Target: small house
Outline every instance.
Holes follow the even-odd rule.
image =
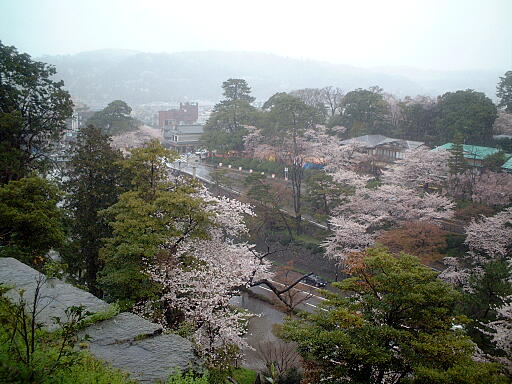
[[[391,138],[381,135],[365,135],[341,141],[342,145],[353,144],[353,143],[361,145],[366,149],[367,153],[373,156],[376,160],[386,162],[392,162],[396,160],[405,158],[405,153],[407,150],[420,148],[426,146],[423,142],[400,139]]]

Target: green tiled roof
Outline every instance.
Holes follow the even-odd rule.
[[[499,152],[499,150],[495,148],[472,145],[468,145],[464,144],[463,146],[464,156],[469,159],[473,159],[482,160],[486,157],[495,153]],[[435,148],[434,150],[444,149],[446,150],[450,150],[454,144],[452,143],[447,143]]]
[[[488,156],[496,153],[500,151],[499,149],[488,147],[472,145],[468,145],[464,144],[463,146],[464,158],[471,159],[482,160]],[[510,158],[502,165],[502,168],[512,171],[512,158],[509,154],[505,154]],[[447,143],[432,149],[435,150],[450,150],[454,144],[452,143]]]
[[[512,172],[512,157],[510,157],[507,162],[506,162],[502,165],[502,169],[503,168],[507,170]]]

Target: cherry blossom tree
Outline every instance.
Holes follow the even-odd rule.
[[[333,231],[333,235],[326,240],[325,247],[326,251],[325,256],[335,261],[340,265],[344,266],[347,257],[350,253],[362,251],[368,247],[373,245],[374,241],[374,237],[368,231],[368,227],[353,220],[347,219],[343,217],[333,217],[330,221]]]
[[[435,221],[452,217],[454,204],[449,198],[435,193],[425,193],[420,195],[417,191],[394,185],[384,185],[376,189],[364,188],[358,188],[348,202],[337,208],[338,217],[331,219],[331,223],[335,227],[333,236],[329,238],[326,246],[328,258],[339,259],[342,263],[348,252],[360,249],[373,243],[380,230],[401,224],[407,221]]]
[[[504,259],[512,250],[512,207],[504,210],[491,217],[483,217],[479,220],[473,219],[466,229],[466,238],[465,242],[469,249],[470,256],[477,261],[484,263],[489,260]]]
[[[497,320],[485,324],[492,330],[489,333],[492,338],[493,343],[500,349],[505,352],[506,356],[497,358],[498,361],[507,366],[507,367],[512,374],[512,300],[512,296],[507,296],[504,300],[506,304],[496,310],[498,314]]]
[[[499,207],[509,205],[512,201],[512,174],[507,173],[487,172],[483,172],[477,179],[474,185],[471,198],[475,202],[492,206]]]
[[[512,313],[511,309],[512,297],[512,265],[510,256],[512,255],[512,207],[504,210],[491,217],[482,217],[471,222],[466,229],[466,238],[465,243],[469,249],[464,258],[445,258],[444,262],[447,266],[446,270],[441,273],[440,277],[462,288],[466,293],[464,307],[468,314],[474,321],[470,326],[469,331],[476,335],[482,346],[487,351],[481,351],[480,356],[488,360],[497,361],[508,364],[508,368],[512,373],[510,336],[512,329]],[[486,338],[490,338],[491,344],[495,346],[491,348],[485,343]],[[507,358],[503,359],[503,353]]]
[[[438,186],[445,183],[449,173],[448,162],[450,155],[449,151],[443,150],[434,151],[424,148],[420,148],[412,150],[407,150],[403,159],[398,160],[394,165],[384,172],[384,179],[387,183],[399,185],[412,188],[421,188],[428,189],[429,186]]]
[[[447,267],[440,275],[441,278],[462,287],[467,290],[469,286],[469,280],[471,276],[481,274],[482,270],[481,266],[492,261],[506,260],[510,265],[511,261],[506,259],[511,254],[512,246],[512,208],[508,208],[491,217],[482,217],[476,220],[474,218],[469,225],[465,228],[466,237],[465,242],[468,248],[468,253],[463,259],[451,257],[444,258],[443,262]]]
[[[383,226],[396,225],[403,221],[414,221],[446,219],[452,217],[454,204],[449,198],[435,193],[429,193],[419,194],[416,190],[409,189],[396,185],[383,185],[377,189],[365,188],[359,188],[352,197],[349,202],[338,208],[338,212],[355,221],[361,223],[366,223],[369,228],[378,229]]]
[[[324,152],[326,166],[325,170],[332,176],[334,181],[338,183],[360,188],[364,186],[374,177],[365,173],[362,165],[371,161],[370,157],[365,151],[364,146],[358,143],[352,143],[344,145],[337,143],[333,144],[322,144],[319,149]]]
[[[426,221],[435,223],[452,217],[454,204],[449,197],[436,193],[428,193],[425,188],[430,184],[440,184],[444,182],[448,173],[446,162],[448,155],[445,151],[431,151],[423,149],[408,151],[405,159],[399,161],[383,174],[382,186],[368,188],[371,176],[363,173],[360,165],[368,159],[362,147],[356,145],[340,146],[329,157],[330,163],[326,168],[332,175],[335,181],[354,187],[354,194],[348,197],[348,201],[335,209],[336,217],[330,220],[335,228],[333,236],[326,242],[327,256],[343,262],[348,253],[372,244],[379,231],[411,221]]]
[[[161,286],[162,294],[158,299],[138,305],[139,312],[150,314],[166,328],[171,328],[172,324],[168,314],[174,311],[181,311],[185,319],[194,329],[193,337],[200,352],[211,366],[220,367],[223,363],[222,359],[235,345],[239,349],[248,346],[242,337],[247,314],[231,308],[228,301],[238,293],[241,287],[248,287],[253,279],[268,279],[271,275],[269,271],[270,264],[247,244],[234,242],[237,238],[248,231],[244,223],[244,215],[254,215],[250,207],[238,201],[223,197],[219,198],[210,195],[205,189],[198,194],[207,204],[206,209],[211,213],[213,225],[209,229],[207,239],[190,239],[179,244],[174,255],[170,258],[165,258],[148,268],[147,272],[153,281]],[[162,310],[154,311],[155,307]]]

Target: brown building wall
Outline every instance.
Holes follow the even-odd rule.
[[[165,126],[176,125],[182,122],[185,124],[193,124],[197,122],[198,118],[198,104],[196,103],[193,104],[189,103],[180,103],[179,109],[174,109],[166,111],[159,111],[159,127],[162,128]]]

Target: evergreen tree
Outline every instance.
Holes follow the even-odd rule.
[[[198,184],[189,181],[185,183],[169,181],[167,162],[176,158],[172,152],[164,148],[157,140],[152,140],[143,147],[133,149],[130,156],[121,163],[132,174],[131,189],[120,195],[118,202],[105,210],[103,214],[108,218],[112,231],[112,236],[105,241],[105,247],[100,251],[104,266],[100,273],[99,282],[108,300],[118,300],[123,304],[129,306],[157,293],[159,288],[152,284],[146,272],[148,267],[155,265],[157,259],[164,260],[173,255],[178,244],[189,238],[206,238],[206,229],[210,224],[209,215],[204,209],[205,202],[198,194]]]
[[[247,83],[244,79],[228,79],[227,81],[223,82],[222,86],[223,90],[223,94],[226,102],[243,101],[250,103],[254,102],[255,98],[250,95],[251,89]]]
[[[107,105],[103,110],[97,112],[87,121],[88,125],[93,125],[102,129],[102,131],[109,135],[115,135],[134,130],[138,127],[139,123],[137,120],[130,116],[132,108],[122,100],[115,100]]]
[[[353,254],[347,271],[352,277],[334,285],[343,293],[324,292],[328,300],[322,304],[323,309],[313,314],[304,314],[301,320],[289,320],[284,324],[283,337],[298,343],[298,350],[306,364],[308,376],[315,382],[330,383],[376,383],[505,383],[508,379],[499,375],[496,365],[476,362],[472,359],[474,348],[472,341],[463,331],[454,329],[454,324],[465,324],[467,319],[454,316],[454,307],[460,296],[450,285],[437,279],[437,273],[422,265],[416,257],[405,255],[395,258],[382,249],[373,249],[361,254]]]
[[[91,125],[81,130],[78,135],[76,144],[71,148],[71,158],[66,176],[68,180],[65,184],[65,188],[68,194],[66,199],[71,216],[71,235],[75,243],[69,252],[64,252],[63,259],[68,263],[69,273],[80,275],[85,271],[84,280],[91,293],[100,296],[101,292],[97,286],[96,277],[101,265],[99,258],[99,250],[102,245],[102,239],[111,236],[111,231],[105,218],[99,215],[98,212],[114,204],[122,192],[126,190],[128,178],[119,163],[123,158],[121,152],[113,149],[110,145],[111,139],[98,128]]]
[[[464,141],[464,137],[458,133],[454,138],[453,144],[449,150],[450,154],[450,157],[448,161],[449,168],[452,175],[460,174],[464,173],[464,171],[468,169],[468,164],[464,156],[464,149],[463,145]]]
[[[305,200],[312,209],[315,214],[319,214],[322,219],[326,219],[332,216],[332,209],[342,204],[343,196],[348,192],[348,188],[344,188],[340,185],[334,182],[332,176],[322,171],[315,171],[306,178],[306,187]]]
[[[438,113],[436,126],[437,138],[442,142],[449,142],[454,140],[456,135],[461,134],[465,137],[467,143],[475,145],[485,145],[492,140],[493,128],[493,124],[497,117],[497,109],[492,100],[483,93],[468,89],[464,91],[460,90],[456,92],[448,92],[438,97]]]
[[[497,260],[481,266],[481,273],[473,275],[470,280],[470,290],[464,294],[462,305],[462,312],[473,320],[468,326],[468,333],[483,351],[493,356],[503,356],[505,351],[500,351],[492,341],[492,336],[493,332],[487,325],[491,322],[498,320],[498,316],[497,309],[504,307],[512,296],[512,285],[511,281],[512,273],[512,269],[508,262],[504,260]]]
[[[289,169],[289,176],[291,183],[295,217],[297,232],[300,233],[302,222],[302,184],[304,177],[304,167],[307,157],[310,156],[309,150],[311,146],[305,137],[306,131],[315,129],[317,123],[321,123],[323,119],[323,112],[306,104],[300,98],[284,93],[277,93],[266,101],[263,106],[263,110],[267,111],[266,122],[261,131],[264,140],[275,148],[281,161],[286,164]]]
[[[48,166],[48,154],[54,143],[58,141],[66,125],[66,119],[72,116],[72,102],[69,93],[63,89],[63,82],[52,80],[56,72],[54,67],[41,62],[33,61],[29,55],[19,53],[14,46],[5,46],[0,41],[0,148],[2,155],[0,159],[0,183],[5,183],[11,180],[17,180],[28,175],[33,170],[46,170]]]
[[[245,80],[241,79],[229,79],[222,84],[223,92],[225,99],[216,104],[205,126],[205,131],[202,138],[210,149],[224,152],[231,150],[243,150],[243,137],[248,133],[243,124],[254,125],[259,118],[259,114],[255,107],[250,104],[255,100],[250,94],[250,88]]]
[[[352,137],[368,134],[388,134],[389,126],[386,122],[386,118],[389,112],[389,106],[382,93],[382,89],[378,87],[372,87],[368,89],[357,89],[346,94],[341,103],[342,109],[342,113],[338,116],[334,116],[329,123],[330,126],[339,125],[343,125],[349,129],[348,133]]]
[[[500,77],[500,80],[497,86],[496,94],[499,99],[499,103],[498,106],[503,108],[504,106],[506,112],[512,113],[512,71],[507,71],[503,77]]]
[[[53,248],[57,248],[64,243],[64,233],[62,223],[62,210],[57,207],[57,203],[61,200],[61,194],[56,186],[50,182],[39,177],[27,177],[16,181],[12,181],[0,187],[0,257],[13,257],[27,264],[31,264],[39,268],[45,260],[47,253]]]

